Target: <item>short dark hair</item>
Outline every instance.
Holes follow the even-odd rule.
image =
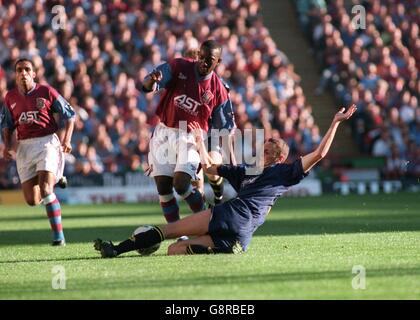
[[[25,57],[21,57],[23,58],[19,58],[16,62],[15,61],[14,68],[16,72],[16,68],[19,63],[23,62],[27,62],[31,63],[33,69],[35,69],[35,65],[32,59]]]
[[[213,50],[220,50],[221,53],[222,51],[222,46],[216,41],[212,39],[210,39],[205,41],[204,41],[201,46],[204,47],[208,48],[210,51]]]

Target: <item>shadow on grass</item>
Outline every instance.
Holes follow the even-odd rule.
[[[98,254],[98,255],[94,257],[82,257],[54,258],[50,258],[28,259],[22,259],[6,260],[0,261],[0,264],[6,264],[27,263],[31,263],[48,262],[69,261],[82,261],[93,260],[97,260],[104,259]],[[139,259],[139,254],[135,255],[131,254],[133,255],[126,255],[120,256],[116,259],[127,258],[134,258]],[[151,256],[149,257],[141,257],[144,258],[148,258],[153,257]],[[94,251],[93,247],[92,249],[92,253]]]
[[[67,214],[63,210],[63,220],[89,219],[102,218],[108,219],[137,217],[142,218],[146,216],[158,216],[162,217],[163,213],[157,210],[152,210],[148,213],[142,212],[124,212],[120,213],[116,212],[100,213],[92,213],[91,211],[87,212],[82,212]],[[21,221],[25,222],[34,221],[40,221],[46,219],[46,212],[42,212],[39,214],[32,214],[27,216],[9,217],[0,217],[0,222],[17,222]]]
[[[330,270],[332,271],[308,272],[294,272],[259,274],[225,275],[217,275],[198,277],[194,277],[188,278],[188,282],[181,278],[175,279],[170,279],[166,278],[161,280],[140,278],[132,279],[133,281],[124,282],[118,279],[118,283],[124,287],[127,286],[136,286],[140,284],[142,288],[151,287],[173,287],[197,285],[213,285],[255,283],[268,283],[290,281],[324,280],[333,279],[351,279],[355,276],[350,271],[338,270]],[[420,268],[396,268],[394,269],[368,269],[369,277],[387,277],[409,275],[420,275]]]
[[[268,284],[283,284],[289,281],[312,281],[333,280],[340,279],[345,281],[349,280],[349,290],[351,290],[350,282],[354,275],[350,271],[344,270],[328,270],[330,271],[308,272],[286,272],[282,273],[227,275],[200,276],[198,277],[190,276],[187,281],[183,278],[168,277],[155,279],[142,276],[136,276],[127,278],[105,279],[99,281],[95,278],[91,280],[81,279],[73,279],[72,288],[66,288],[66,291],[84,292],[95,290],[115,290],[122,287],[126,290],[133,288],[141,288],[142,293],[165,290],[169,288],[178,288],[196,286],[225,286],[258,284],[261,286]],[[420,275],[420,268],[394,268],[392,269],[368,269],[369,278],[386,277],[416,276]],[[40,281],[31,281],[26,290],[19,288],[9,289],[11,288],[0,289],[0,293],[22,292],[26,291],[37,292],[36,288],[42,287],[46,284]],[[39,292],[46,292],[44,290]]]
[[[256,236],[261,235],[305,235],[328,234],[353,233],[382,232],[420,231],[420,214],[406,213],[399,213],[395,214],[377,214],[366,216],[343,216],[339,217],[313,218],[308,217],[301,219],[270,220],[266,221],[264,225],[259,228],[255,234]]]
[[[93,242],[96,238],[109,239],[113,240],[116,239],[123,240],[129,237],[137,226],[107,226],[83,228],[80,227],[76,228],[64,228],[64,231],[67,243],[78,243]],[[24,245],[45,244],[49,244],[51,241],[51,231],[44,229],[38,230],[12,230],[0,231],[0,245]]]
[[[287,235],[305,235],[328,234],[377,232],[420,231],[420,215],[411,213],[400,213],[398,214],[378,214],[366,216],[349,216],[322,218],[309,218],[274,220],[269,220],[256,231],[255,236],[264,235],[284,236]],[[91,242],[97,238],[116,240],[120,241],[127,238],[137,226],[133,225],[111,226],[103,226],[84,228],[64,228],[66,239],[68,243],[78,243]],[[0,231],[0,245],[23,245],[46,244],[50,242],[51,232],[45,228],[40,230],[12,230]]]

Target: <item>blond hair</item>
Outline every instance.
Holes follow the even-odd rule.
[[[280,159],[281,156],[283,156],[284,160],[287,159],[289,152],[289,147],[286,142],[282,139],[278,138],[269,138],[267,141],[273,144],[275,147],[274,149],[276,153],[275,155],[277,159]]]

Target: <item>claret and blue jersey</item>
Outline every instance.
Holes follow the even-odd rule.
[[[2,128],[8,128],[11,130],[17,129],[18,139],[21,140],[37,137],[42,137],[54,133],[58,130],[58,126],[52,113],[58,113],[63,120],[69,119],[75,117],[75,112],[68,102],[53,88],[47,85],[36,84],[33,90],[24,95],[19,92],[17,88],[12,89],[6,94],[5,101],[5,106],[1,111],[1,115],[0,120]]]
[[[206,76],[200,76],[196,69],[196,63],[193,59],[177,58],[169,62],[164,63],[155,69],[162,73],[162,80],[156,85],[155,90],[166,89],[162,94],[156,113],[164,124],[169,127],[178,128],[180,121],[190,122],[195,121],[199,123],[201,128],[206,132],[211,128],[216,129],[226,129],[231,130],[235,127],[232,104],[229,98],[229,93],[228,88],[218,76],[213,72]]]

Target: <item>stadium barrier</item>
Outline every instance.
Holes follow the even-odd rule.
[[[310,178],[308,177],[303,180],[298,184],[291,187],[284,195],[285,196],[291,197],[308,196],[319,196],[323,193],[321,181],[318,179]]]
[[[155,186],[154,180],[149,177],[145,176],[143,172],[134,172],[118,173],[114,173],[104,172],[106,173],[98,174],[80,175],[74,174],[69,177],[69,182],[72,187],[79,187],[102,186],[107,187],[130,186],[139,186],[137,187]]]
[[[23,194],[21,190],[9,190],[5,191],[0,191],[0,205],[8,205],[25,204],[25,202]]]
[[[388,194],[391,193],[395,193],[403,190],[403,184],[400,180],[386,181],[372,180],[374,181],[357,181],[341,182],[337,182],[333,183],[332,188],[335,193],[339,192],[341,195],[356,194],[362,195],[367,194],[377,194],[381,192]]]
[[[64,189],[56,189],[56,194],[62,203],[71,204],[95,204],[118,203],[131,203],[154,202],[159,203],[158,195],[156,189],[154,183],[140,186],[129,185],[107,186],[71,187]],[[298,185],[291,188],[284,196],[318,196],[322,194],[321,181],[309,178],[304,180]],[[226,182],[224,193],[225,199],[230,199],[236,195],[234,189]],[[205,192],[206,198],[212,201],[213,195],[210,185],[205,184]]]

